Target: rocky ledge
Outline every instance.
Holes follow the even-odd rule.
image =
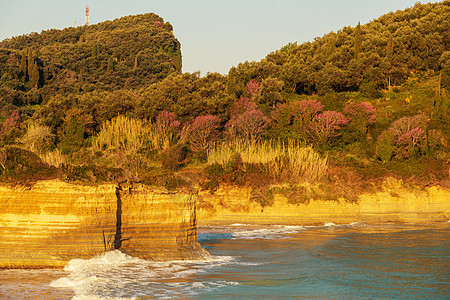
[[[450,190],[440,186],[433,186],[424,188],[408,186],[401,181],[393,178],[386,178],[379,190],[365,193],[359,195],[357,201],[351,202],[341,199],[335,200],[307,199],[302,203],[292,203],[289,198],[282,194],[273,194],[273,203],[263,207],[252,199],[252,188],[244,188],[223,186],[213,193],[206,191],[200,192],[197,216],[199,221],[199,225],[223,225],[235,223],[257,224],[302,225],[322,225],[329,222],[340,224],[349,224],[355,222],[361,222],[372,224],[393,222],[398,223],[416,223],[423,224],[448,222],[450,218]]]
[[[188,192],[175,194],[141,185],[121,186],[110,184],[95,186],[75,185],[55,180],[38,182],[30,187],[0,187],[0,268],[37,268],[62,267],[70,260],[76,258],[89,258],[106,251],[118,249],[122,252],[140,258],[158,260],[200,259],[208,253],[197,243],[196,224],[196,195]]]

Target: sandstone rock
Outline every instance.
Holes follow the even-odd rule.
[[[31,187],[0,187],[0,268],[27,268],[62,267],[72,258],[88,258],[106,251],[118,249],[128,254],[142,258],[162,260],[202,258],[206,253],[197,242],[195,210],[196,195],[173,195],[166,192],[153,190],[140,186],[136,187],[136,192],[131,186],[124,190],[113,184],[107,184],[96,186],[87,186],[75,185],[55,180],[38,182]]]

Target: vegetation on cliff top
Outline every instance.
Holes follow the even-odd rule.
[[[1,146],[18,146],[38,154],[44,162],[61,169],[66,180],[126,180],[163,185],[171,189],[194,182],[213,192],[220,184],[251,185],[254,189],[254,198],[263,205],[270,203],[273,184],[286,186],[280,192],[292,194],[295,201],[327,195],[354,200],[354,196],[371,182],[388,175],[399,176],[421,184],[436,183],[448,185],[450,118],[450,23],[450,0],[438,3],[418,4],[405,10],[387,14],[367,24],[344,28],[303,44],[289,44],[258,62],[245,62],[231,69],[227,76],[213,73],[201,78],[197,73],[180,73],[181,63],[180,45],[172,35],[170,25],[154,14],[128,17],[92,26],[48,31],[0,41],[0,140]],[[7,172],[4,163],[0,173],[1,180],[15,180]]]

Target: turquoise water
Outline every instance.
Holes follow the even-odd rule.
[[[208,261],[174,262],[151,262],[128,256],[118,251],[110,252],[89,260],[72,260],[65,270],[0,270],[0,299],[7,299],[151,299],[230,299],[234,298],[257,299],[450,299],[450,223],[432,226],[383,224],[374,226],[362,224],[338,225],[330,223],[323,226],[308,227],[298,226],[255,226],[239,224],[220,227],[199,227],[199,242],[213,255]]]

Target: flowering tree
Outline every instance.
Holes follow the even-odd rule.
[[[309,131],[312,136],[319,144],[323,144],[341,135],[341,127],[350,121],[342,114],[338,112],[334,111],[324,111],[324,112],[315,116],[309,127]]]
[[[323,110],[323,106],[320,101],[303,99],[304,100],[294,102],[290,105],[295,119],[294,121],[294,125],[298,131],[305,128],[304,127],[309,125],[309,123],[313,120],[315,116]]]
[[[235,116],[245,113],[245,112],[257,109],[257,105],[253,102],[245,98],[239,98],[241,99],[237,100],[231,108],[230,113],[232,119]]]
[[[158,133],[163,134],[176,133],[179,129],[181,124],[174,113],[167,111],[162,111],[156,118],[156,122],[155,126]]]
[[[377,155],[384,161],[390,160],[394,156],[401,158],[410,158],[419,155],[423,150],[426,143],[426,138],[425,117],[421,115],[414,116],[407,116],[394,121],[388,129],[381,134],[377,141]],[[387,155],[382,152],[388,149],[392,149],[391,154]]]
[[[162,111],[156,118],[156,121],[154,127],[154,133],[151,138],[154,149],[165,149],[169,147],[174,144],[177,138],[180,128],[181,124],[174,113],[166,111]]]
[[[220,117],[213,115],[208,115],[204,116],[197,116],[188,130],[188,140],[191,146],[194,151],[205,151],[213,145],[219,138]]]
[[[15,141],[21,134],[20,129],[22,122],[20,115],[17,111],[15,111],[6,119],[3,125],[4,126],[0,126],[0,144],[11,144],[15,143]]]
[[[261,87],[261,83],[255,80],[251,80],[247,83],[246,87],[246,91],[249,98],[253,100],[257,97],[260,91]]]
[[[3,125],[2,132],[6,132],[10,130],[12,128],[19,128],[22,121],[22,120],[19,113],[16,111],[12,113],[11,114],[5,121]]]
[[[367,126],[367,125],[371,125],[375,123],[376,119],[375,112],[377,111],[371,105],[365,102],[361,102],[363,103],[356,103],[358,104],[352,103],[347,105],[344,109],[344,114],[349,118],[351,122],[357,122],[362,123]]]
[[[233,138],[241,137],[247,141],[252,141],[256,140],[266,133],[266,130],[269,120],[262,112],[256,109],[252,109],[231,118],[230,120],[226,125],[228,134]]]

